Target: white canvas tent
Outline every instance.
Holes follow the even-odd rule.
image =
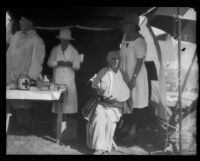
[[[174,134],[176,137],[175,141],[179,139],[179,154],[182,154],[184,140],[188,140],[187,136],[191,139],[189,144],[194,143],[196,132],[195,130],[191,130],[194,126],[196,130],[196,124],[195,124],[196,116],[193,111],[190,115],[191,108],[197,108],[192,106],[196,106],[194,102],[196,102],[198,95],[198,83],[194,82],[198,80],[198,72],[195,77],[193,73],[193,78],[196,80],[192,82],[193,84],[188,91],[184,91],[188,83],[188,78],[191,74],[191,70],[195,70],[198,71],[198,65],[196,59],[195,61],[196,55],[196,44],[194,44],[196,39],[196,27],[191,25],[195,23],[196,19],[196,14],[195,9],[189,8],[185,15],[180,16],[180,9],[187,9],[183,7],[174,7],[175,9],[177,8],[178,34],[178,40],[174,40],[173,39],[176,51],[173,53],[176,55],[177,59],[173,62],[171,67],[176,71],[177,76],[176,78],[178,91],[176,91],[176,99],[174,107],[175,111],[173,112],[173,116],[171,120],[174,122],[172,126],[176,126],[176,130]],[[193,21],[188,21],[187,25],[182,29],[181,27],[182,21],[187,19]],[[170,13],[170,8],[164,7],[166,13],[162,13],[170,17],[171,11]],[[190,112],[183,112],[185,107]],[[185,117],[182,116],[186,113],[186,118],[190,118],[186,121]],[[192,119],[189,116],[195,117]],[[161,8],[159,8],[162,14]],[[161,22],[160,25],[164,25]],[[186,122],[190,122],[187,125]],[[183,42],[186,40],[188,42]],[[195,89],[194,91],[191,89]]]
[[[170,118],[168,117],[171,116],[171,112],[166,105],[166,82],[164,72],[163,60],[160,47],[158,42],[154,34],[155,31],[159,31],[161,35],[164,32],[162,31],[156,30],[154,27],[154,31],[153,33],[152,27],[148,25],[148,21],[146,17],[144,17],[144,16],[140,18],[143,19],[143,20],[140,25],[141,30],[140,32],[144,37],[147,42],[147,54],[146,61],[154,61],[156,67],[158,79],[158,81],[152,81],[151,83],[152,87],[152,91],[151,100],[157,105],[157,109],[156,109],[158,117],[159,117],[166,121]]]

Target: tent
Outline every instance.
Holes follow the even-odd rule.
[[[170,111],[167,109],[166,105],[165,82],[163,72],[164,71],[162,57],[159,45],[155,37],[154,33],[155,31],[160,34],[164,32],[154,28],[153,29],[149,26],[145,26],[147,25],[147,18],[141,16],[140,19],[141,33],[145,38],[148,42],[148,47],[147,52],[148,52],[146,60],[148,61],[152,61],[153,60],[156,66],[158,78],[160,78],[156,81],[152,82],[152,99],[158,104],[162,106],[162,108],[158,108],[158,114],[162,119],[167,120],[168,115],[170,115]],[[113,42],[115,47],[113,48],[118,48],[118,47],[117,43],[119,43],[121,34],[117,34],[119,27],[117,23],[116,22],[115,20],[115,24],[117,24],[115,29],[111,28],[100,27],[98,26],[102,26],[97,23],[99,19],[95,21],[92,19],[93,20],[88,20],[88,22],[92,22],[98,27],[94,27],[90,24],[92,23],[87,23],[91,26],[85,26],[77,24],[67,26],[67,27],[71,28],[74,32],[74,34],[80,35],[80,31],[77,31],[77,29],[84,30],[85,33],[96,31],[96,35],[103,33],[114,33],[119,41],[118,42]],[[66,26],[58,26],[54,27],[50,26],[51,27],[37,25],[35,28],[38,30],[39,34],[41,33],[41,37],[44,31],[45,31],[50,33],[51,31],[55,34],[61,28]],[[103,14],[107,13],[106,16],[112,16],[117,14],[117,12],[119,17],[119,9],[118,9],[114,7],[108,8],[110,7],[102,9],[99,13]],[[135,8],[131,7],[126,11],[126,15],[127,14]],[[120,12],[120,16],[124,16],[125,8]],[[101,22],[107,22],[106,18]],[[77,41],[79,41],[78,38],[77,36]],[[105,52],[104,54],[103,58],[104,56],[105,58]],[[148,9],[147,7],[146,10]]]
[[[141,29],[141,33],[144,37],[147,42],[147,54],[146,61],[150,61],[150,60],[154,61],[157,70],[158,80],[159,81],[153,81],[151,82],[152,88],[152,95],[151,100],[155,102],[159,106],[157,109],[157,115],[161,118],[167,121],[168,120],[170,115],[171,115],[170,110],[167,108],[166,103],[166,83],[165,79],[164,72],[163,60],[160,47],[158,42],[152,29],[151,26],[149,26],[147,18],[144,18],[143,22],[140,25]]]
[[[125,15],[125,8],[120,11],[120,9],[116,9],[117,7],[110,7],[106,8],[97,13],[106,16],[110,15],[113,19],[112,23],[115,23],[115,25],[110,25],[110,19],[101,19],[102,23],[98,24],[98,20],[94,18],[94,19],[88,21],[81,24],[75,23],[65,23],[68,25],[52,26],[44,26],[37,24],[36,28],[41,36],[46,40],[46,44],[48,44],[47,53],[49,53],[51,48],[59,42],[54,38],[60,28],[64,26],[72,27],[73,34],[76,40],[75,42],[72,42],[78,49],[80,53],[84,53],[85,59],[81,69],[77,73],[77,89],[79,92],[79,104],[82,106],[87,98],[88,95],[84,91],[88,89],[86,83],[91,76],[97,72],[103,66],[104,66],[103,62],[106,54],[109,50],[118,48],[121,40],[121,33],[119,32],[118,23],[121,17]],[[152,88],[152,95],[151,99],[156,107],[156,112],[158,117],[165,121],[168,121],[172,114],[170,109],[168,108],[167,103],[166,83],[165,76],[165,70],[162,53],[161,54],[162,50],[158,41],[155,37],[159,35],[155,35],[156,29],[151,27],[147,22],[148,22],[147,18],[140,16],[141,21],[140,25],[141,29],[141,33],[145,38],[148,43],[147,50],[147,61],[154,61],[158,78],[159,79],[151,82]],[[44,74],[51,75],[51,71],[44,65]],[[130,7],[126,13],[127,14],[132,11],[134,7]],[[148,7],[144,9],[146,12],[149,8]],[[104,22],[107,21],[107,26]],[[114,12],[112,14],[112,8]],[[96,25],[90,25],[94,23]],[[161,35],[164,32],[160,32]],[[47,57],[45,61],[47,61]],[[91,66],[93,67],[91,70]],[[67,16],[70,17],[70,15]]]

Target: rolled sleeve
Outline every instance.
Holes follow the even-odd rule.
[[[106,77],[107,79],[106,74],[108,74],[107,70],[108,71],[106,68],[102,68],[104,69],[100,70],[96,77],[92,83],[92,87],[98,89],[105,90],[107,86],[107,82],[106,79]]]
[[[94,80],[93,80],[92,84],[92,88],[98,89],[99,87],[100,89],[100,78],[98,74]]]
[[[145,58],[147,54],[147,45],[145,39],[141,38],[137,38],[139,39],[135,40],[134,48],[136,56],[136,58]]]
[[[52,49],[52,52],[51,50],[50,56],[48,60],[47,65],[52,68],[57,66],[56,52],[55,49],[56,48]]]
[[[77,51],[78,50],[75,50],[73,51],[74,55],[73,67],[76,71],[77,70],[80,68],[81,58],[80,60],[80,56]]]

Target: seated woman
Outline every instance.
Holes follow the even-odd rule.
[[[114,133],[116,128],[116,124],[120,119],[124,107],[130,95],[130,92],[128,87],[124,81],[122,75],[121,71],[119,70],[120,58],[118,51],[110,51],[107,56],[107,60],[108,66],[102,69],[94,79],[92,83],[92,88],[94,88],[101,97],[100,101],[96,108],[90,116],[89,121],[87,124],[87,146],[90,148],[95,150],[94,154],[102,154],[110,152],[115,144],[113,138]]]

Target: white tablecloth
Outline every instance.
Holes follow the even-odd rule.
[[[36,88],[32,88],[31,90],[6,90],[6,99],[12,99],[29,100],[50,100],[48,101],[53,100],[59,100],[61,93],[65,90],[53,91],[41,91]]]

